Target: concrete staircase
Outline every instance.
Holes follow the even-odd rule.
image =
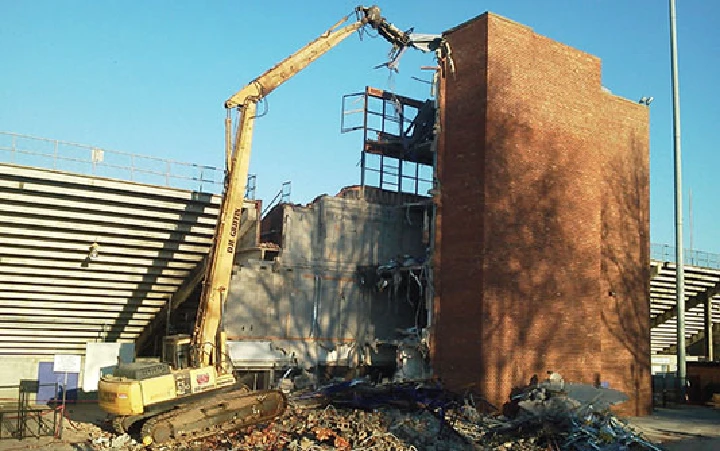
[[[685,265],[685,324],[686,346],[690,355],[704,355],[704,349],[698,345],[705,342],[708,313],[712,320],[715,336],[720,328],[720,272],[720,268]],[[677,333],[677,313],[676,266],[673,262],[653,260],[652,265],[650,286],[651,300],[651,348],[654,354],[672,354],[676,353]],[[712,306],[709,313],[706,306]],[[715,263],[711,259],[709,263]]]
[[[87,341],[133,342],[209,251],[220,201],[218,195],[9,164],[0,164],[0,355],[19,354],[23,355],[67,353],[82,354]],[[91,257],[93,243],[97,243],[97,257]]]

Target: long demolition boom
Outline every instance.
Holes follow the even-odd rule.
[[[216,236],[211,252],[199,306],[193,340],[200,364],[205,365],[214,364],[222,375],[228,371],[225,333],[220,326],[222,320],[224,304],[229,289],[235,252],[238,243],[243,215],[244,196],[249,165],[253,129],[258,102],[318,58],[364,26],[369,25],[393,45],[394,51],[399,52],[411,44],[409,34],[401,31],[383,18],[377,6],[367,7],[358,6],[355,11],[356,21],[340,28],[351,16],[346,16],[319,37],[252,81],[225,102],[225,107],[228,113],[225,125],[226,157],[227,172],[222,203],[216,228]],[[234,138],[232,134],[232,119],[231,112],[237,108],[239,116]]]

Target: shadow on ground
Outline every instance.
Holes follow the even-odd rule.
[[[652,415],[644,417],[627,417],[627,421],[639,431],[648,439],[657,443],[661,443],[663,447],[669,451],[680,450],[720,450],[720,410],[698,406],[682,406],[675,408],[659,408],[654,410]]]

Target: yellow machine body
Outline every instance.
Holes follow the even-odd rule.
[[[99,396],[99,406],[106,412],[120,416],[143,415],[148,407],[164,402],[182,398],[207,391],[231,385],[236,381],[230,376],[218,377],[216,369],[210,365],[205,367],[179,370],[172,373],[140,380],[114,376],[105,376],[100,380],[98,388]]]

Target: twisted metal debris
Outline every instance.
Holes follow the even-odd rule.
[[[190,440],[160,449],[185,451],[206,450],[229,451],[254,450],[272,450],[315,451],[319,450],[396,451],[504,450],[531,451],[541,450],[584,451],[661,450],[610,413],[609,408],[625,396],[618,392],[586,386],[560,383],[556,379],[527,387],[511,399],[520,409],[512,419],[490,411],[492,407],[483,400],[469,395],[458,395],[431,384],[373,384],[363,381],[354,381],[332,384],[316,391],[293,396],[291,406],[283,416],[269,423],[231,432],[221,432],[202,440]],[[96,443],[95,449],[107,448],[109,443]],[[126,449],[136,449],[131,442]]]

